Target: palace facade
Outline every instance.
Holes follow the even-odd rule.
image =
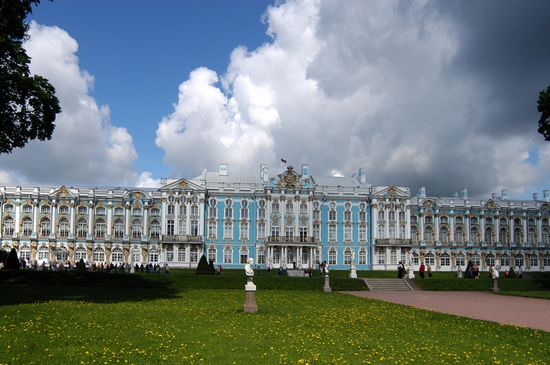
[[[509,200],[505,191],[486,200],[468,198],[466,189],[449,197],[428,197],[423,187],[414,197],[408,187],[367,184],[364,168],[352,177],[333,177],[310,175],[308,164],[295,171],[290,165],[283,174],[270,175],[267,167],[261,164],[259,173],[251,174],[229,173],[227,164],[221,164],[216,172],[205,171],[194,179],[163,179],[161,188],[114,188],[47,186],[0,186],[1,217],[0,222],[1,248],[8,251],[15,247],[19,256],[29,262],[79,261],[121,264],[152,263],[167,264],[171,267],[195,267],[202,255],[225,268],[242,268],[250,256],[261,268],[313,268],[325,260],[332,269],[349,269],[353,261],[358,270],[395,270],[400,260],[417,268],[423,262],[436,270],[449,271],[465,267],[470,259],[482,268],[520,266],[527,271],[550,271],[550,206],[548,190],[544,190],[542,199],[535,193],[532,200]]]

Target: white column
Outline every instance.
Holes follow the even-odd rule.
[[[455,242],[455,238],[454,234],[455,228],[455,219],[454,212],[452,209],[450,212],[450,217],[449,215],[450,224],[449,222],[451,232],[450,233],[450,240],[451,242]]]
[[[110,236],[111,236],[112,217],[112,213],[113,205],[110,203],[108,203],[107,208],[107,235]]]
[[[56,210],[57,204],[55,198],[52,202],[51,209],[51,233],[56,234]],[[1,226],[0,228],[1,230]]]
[[[35,199],[32,205],[33,213],[33,232],[34,234],[38,234],[38,201],[39,200]]]
[[[144,208],[143,211],[144,223],[143,228],[143,236],[148,236],[148,217],[149,209],[148,202],[145,202]]]
[[[128,203],[126,203],[125,208],[125,236],[130,236],[130,204]]]
[[[21,205],[20,200],[17,200],[14,207],[15,211],[14,232],[17,236],[19,233],[20,222],[21,216]]]
[[[205,199],[204,197],[199,199],[199,210],[198,214],[199,214],[198,218],[199,222],[199,236],[205,236],[205,219],[206,215],[205,208]],[[249,218],[254,213],[250,207],[249,208]],[[252,220],[249,219],[250,223],[249,228],[250,231],[252,228]]]
[[[90,205],[91,205],[88,210],[88,235],[94,236],[94,230],[93,232],[94,224],[94,220],[93,222],[94,215],[93,213],[94,207],[91,203]]]
[[[71,201],[69,206],[70,208],[70,235],[73,235],[74,237],[75,231],[75,227],[76,223],[75,221],[76,217],[75,212],[76,214],[76,206],[75,201]]]

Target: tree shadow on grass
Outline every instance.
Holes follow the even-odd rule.
[[[0,306],[23,304],[60,300],[78,301],[102,303],[111,303],[131,301],[142,301],[160,299],[169,299],[178,297],[181,292],[173,287],[172,282],[168,276],[159,277],[159,275],[145,275],[114,273],[87,273],[65,272],[35,271],[21,271],[1,270],[0,275]]]

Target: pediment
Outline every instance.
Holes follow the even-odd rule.
[[[410,197],[410,193],[407,191],[401,188],[393,186],[390,186],[383,188],[374,192],[373,191],[372,197],[379,198],[386,197],[401,198],[405,198]]]
[[[177,180],[168,184],[164,186],[159,189],[161,191],[198,191],[203,192],[205,189],[199,185],[191,181],[182,178],[182,179]]]
[[[76,198],[77,196],[64,186],[61,186],[60,188],[56,190],[51,194],[49,195],[53,198],[60,199],[67,199]]]
[[[500,209],[500,205],[495,201],[491,199],[490,198],[484,206],[485,209],[490,210],[496,210]]]

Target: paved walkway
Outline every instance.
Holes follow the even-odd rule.
[[[529,298],[510,296],[501,296],[496,294],[481,292],[445,292],[414,290],[412,291],[388,291],[384,292],[362,291],[351,291],[343,293],[411,306],[429,310],[477,319],[491,321],[499,323],[532,328],[550,332],[550,300],[545,299]]]

